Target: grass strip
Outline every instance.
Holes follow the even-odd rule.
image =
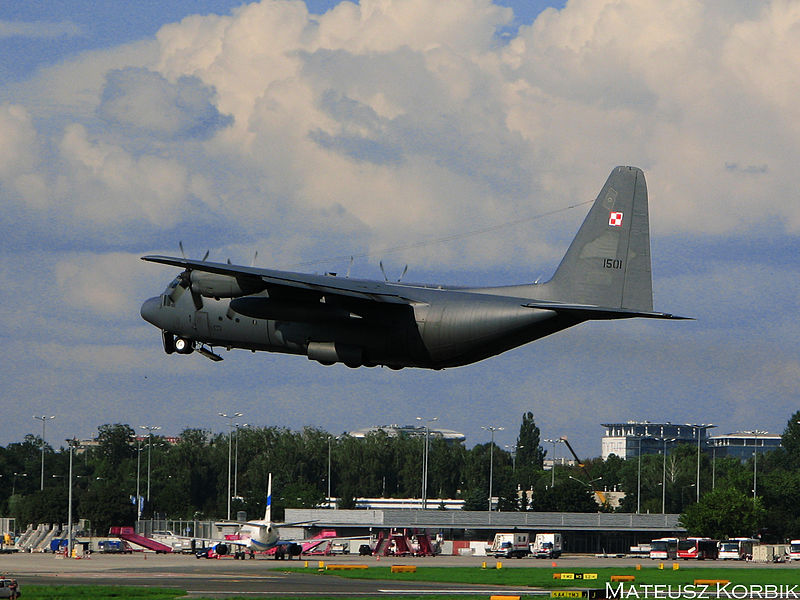
[[[59,586],[31,585],[24,588],[22,597],[26,600],[74,600],[90,598],[92,600],[126,599],[167,600],[178,600],[187,598],[184,591],[172,589],[155,589],[129,586],[57,585]],[[465,600],[463,595],[404,595],[400,596],[388,595],[381,595],[381,600]],[[321,596],[310,592],[308,595],[270,596],[270,600],[296,600],[304,598],[312,598],[316,600],[365,600],[363,595],[350,598],[339,596]],[[193,596],[191,600],[241,600],[241,594],[227,598],[216,596],[213,599]],[[522,600],[533,600],[534,596],[523,596]]]
[[[634,575],[636,586],[646,584],[678,586],[692,584],[695,579],[726,579],[735,585],[798,584],[800,580],[800,569],[784,566],[775,568],[697,567],[687,567],[682,564],[680,569],[673,570],[670,563],[665,563],[663,571],[655,566],[643,567],[638,571],[634,567],[568,568],[515,567],[502,569],[467,567],[441,567],[419,566],[415,573],[390,573],[390,566],[377,566],[358,571],[325,571],[319,575],[361,579],[379,579],[397,581],[425,581],[506,586],[524,586],[548,589],[579,588],[605,588],[606,583],[610,583],[612,575]],[[567,579],[553,579],[553,573],[597,573],[597,580]],[[292,572],[317,573],[316,569],[296,568]]]

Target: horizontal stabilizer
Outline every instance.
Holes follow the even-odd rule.
[[[619,308],[613,308],[596,306],[542,301],[525,303],[523,307],[550,310],[560,313],[564,313],[587,320],[604,320],[630,318],[640,317],[645,318],[679,320],[695,320],[690,317],[684,317],[666,313]]]

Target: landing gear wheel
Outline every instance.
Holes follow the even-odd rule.
[[[192,342],[184,338],[179,337],[175,340],[174,344],[176,352],[180,354],[190,354],[194,350]]]

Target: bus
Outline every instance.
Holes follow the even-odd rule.
[[[718,558],[721,560],[752,560],[753,554],[753,545],[758,543],[758,540],[751,538],[733,538],[719,542],[719,549]]]
[[[649,557],[652,559],[656,559],[669,560],[677,558],[677,554],[678,538],[660,538],[651,541],[650,546],[650,553]]]
[[[795,540],[791,540],[789,546],[789,560],[800,560],[800,538]]]
[[[718,558],[718,541],[707,538],[689,538],[679,540],[677,550],[677,558],[683,559],[714,560]]]

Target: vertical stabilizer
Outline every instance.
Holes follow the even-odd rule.
[[[271,516],[272,494],[272,475],[273,474],[269,473],[268,478],[268,482],[267,497],[264,521],[271,522]]]
[[[647,189],[643,172],[636,167],[620,166],[613,170],[551,280],[545,284],[550,299],[571,303],[649,311],[653,309]]]

